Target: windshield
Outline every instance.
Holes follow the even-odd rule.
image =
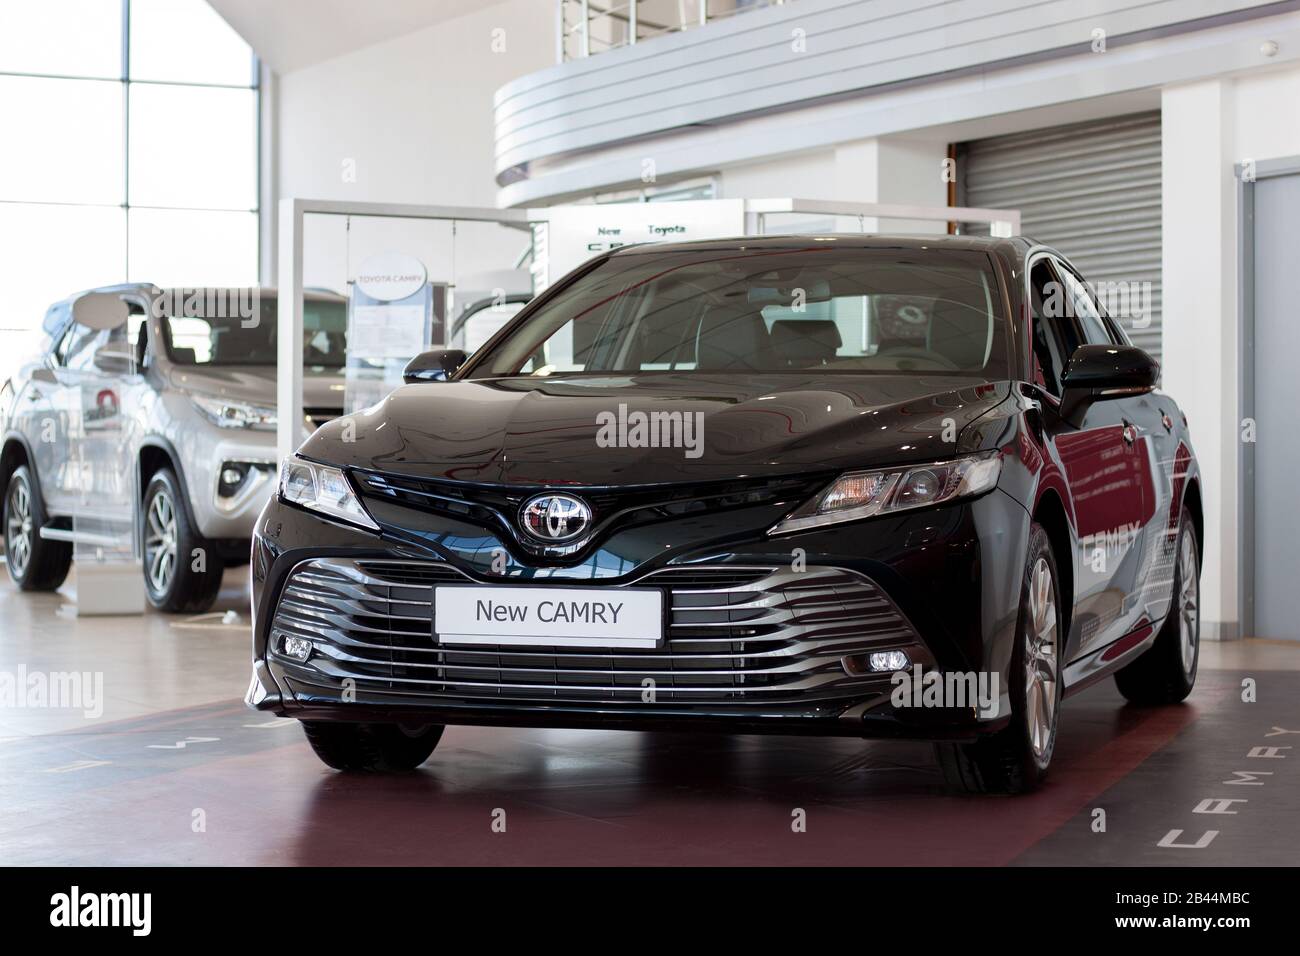
[[[1008,363],[1002,300],[988,255],[975,251],[839,248],[827,240],[804,249],[649,250],[607,258],[553,297],[473,366],[470,377],[673,371],[711,373],[787,371],[878,373],[919,372],[1005,378]]]
[[[173,363],[179,365],[221,366],[242,365],[274,366],[277,362],[277,300],[271,296],[260,296],[258,321],[253,323],[238,317],[208,317],[204,315],[164,316],[163,323],[167,353]],[[304,366],[313,371],[341,370],[345,363],[346,331],[346,305],[343,301],[307,299],[304,303],[303,321],[304,337]]]

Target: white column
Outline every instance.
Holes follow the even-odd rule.
[[[1162,180],[1163,387],[1184,409],[1203,478],[1201,487],[1205,518],[1205,541],[1202,578],[1202,636],[1208,639],[1238,636],[1238,473],[1238,321],[1236,295],[1237,248],[1233,143],[1233,89],[1231,80],[1216,80],[1165,88],[1162,92]]]
[[[291,455],[303,439],[303,319],[302,312],[303,290],[303,214],[299,202],[291,198],[280,199],[278,217],[279,241],[278,269],[277,386],[277,454],[281,460]]]
[[[947,184],[941,179],[942,162],[946,155],[946,142],[896,136],[887,136],[858,141],[835,148],[834,198],[847,201],[894,203],[939,206],[947,206]],[[941,233],[947,231],[944,223],[916,220],[873,220],[866,220],[865,229],[870,232]]]

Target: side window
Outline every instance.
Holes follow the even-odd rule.
[[[1032,268],[1030,275],[1033,350],[1041,371],[1041,385],[1054,395],[1061,395],[1060,380],[1078,337],[1070,320],[1056,315],[1053,296],[1058,293],[1061,285],[1048,258],[1039,258]]]
[[[1058,272],[1062,279],[1070,305],[1072,314],[1076,317],[1087,344],[1111,345],[1116,344],[1093,299],[1091,292],[1083,281],[1068,269],[1058,265]]]
[[[74,323],[69,327],[56,353],[62,366],[70,369],[81,370],[88,368],[101,338],[106,336],[105,332]]]

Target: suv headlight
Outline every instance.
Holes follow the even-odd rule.
[[[297,457],[284,460],[280,476],[280,496],[286,501],[377,532],[380,528],[366,512],[354,492],[346,476],[340,469],[318,464]]]
[[[1001,468],[1001,455],[992,453],[924,465],[846,473],[835,480],[820,494],[773,526],[768,533],[775,535],[944,503],[986,492],[997,484]]]
[[[263,430],[272,430],[277,427],[276,408],[261,406],[230,400],[200,396],[191,396],[191,400],[197,409],[214,424],[223,428],[245,428]]]

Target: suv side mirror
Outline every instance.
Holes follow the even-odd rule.
[[[1150,354],[1135,346],[1107,345],[1084,345],[1075,350],[1062,376],[1062,416],[1069,419],[1092,402],[1146,393],[1155,388],[1160,381],[1160,365]]]
[[[435,382],[448,380],[466,360],[468,356],[465,350],[440,348],[423,352],[411,360],[403,369],[403,379],[405,383]]]
[[[110,375],[126,375],[134,371],[134,363],[131,356],[116,351],[100,350],[93,358],[92,363],[99,372]]]

